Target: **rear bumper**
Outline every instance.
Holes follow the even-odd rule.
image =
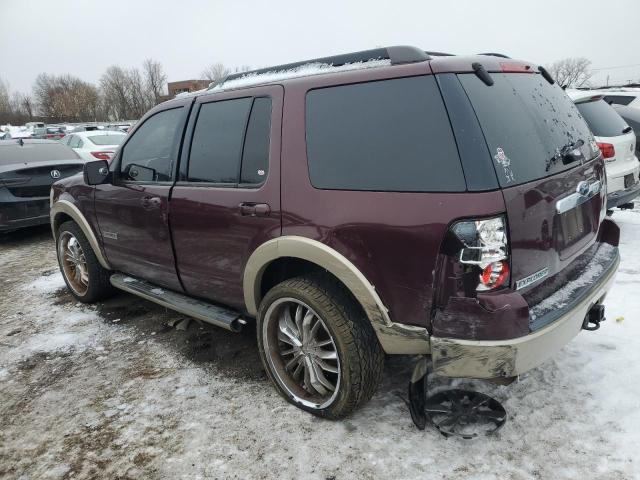
[[[9,231],[21,228],[45,224],[49,223],[49,198],[18,198],[6,194],[0,201],[0,231]],[[2,193],[0,190],[0,197]]]
[[[619,255],[616,248],[614,260],[611,265],[595,283],[564,311],[560,317],[552,323],[528,335],[514,339],[493,341],[485,340],[479,341],[448,338],[431,337],[431,351],[435,373],[444,376],[488,379],[493,378],[517,376],[537,366],[556,353],[575,336],[580,332],[585,317],[593,305],[602,302],[613,282],[619,263]]]
[[[637,182],[636,184],[626,189],[612,192],[607,195],[607,209],[610,209],[628,203],[637,197],[640,193],[640,182]]]

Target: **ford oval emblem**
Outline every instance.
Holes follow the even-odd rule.
[[[582,181],[578,183],[576,190],[581,196],[586,196],[588,195],[590,190],[590,186],[588,182],[584,181]]]
[[[59,170],[55,169],[51,171],[50,174],[53,179],[57,179],[61,177],[61,174]]]

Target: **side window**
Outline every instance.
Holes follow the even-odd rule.
[[[247,129],[244,146],[240,178],[240,184],[247,186],[261,184],[266,178],[268,170],[269,158],[270,134],[271,106],[271,98],[260,97],[255,99],[253,105]]]
[[[307,153],[310,179],[313,186],[322,189],[385,191],[465,191],[466,185],[456,145],[442,98],[433,76],[421,76],[325,88],[310,91],[307,95],[306,126]]]
[[[83,140],[79,138],[77,138],[77,148],[83,148],[84,144]]]
[[[237,99],[206,103],[201,105],[194,131],[191,146],[188,169],[188,180],[196,182],[207,182],[237,185],[246,124],[252,103],[252,98]]]
[[[169,181],[176,161],[179,148],[183,115],[183,106],[178,108],[162,111],[147,119],[144,123],[133,135],[122,149],[120,166],[121,178],[130,181]]]
[[[78,136],[72,135],[69,141],[69,146],[73,148],[79,148],[80,146],[80,140]]]

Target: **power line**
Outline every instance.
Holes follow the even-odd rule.
[[[623,65],[608,67],[593,68],[590,70],[609,70],[613,69],[624,68],[635,67],[640,66],[640,64],[630,64],[628,65]]]

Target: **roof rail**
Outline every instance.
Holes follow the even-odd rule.
[[[431,56],[455,56],[455,54],[448,53],[442,52],[428,51],[424,52]]]
[[[504,54],[498,53],[478,53],[478,55],[489,56],[493,56],[497,57],[506,58],[508,59],[512,57],[510,57]]]
[[[389,46],[391,47],[380,48],[338,55],[313,59],[268,67],[250,71],[231,74],[218,83],[217,86],[227,81],[243,77],[249,75],[257,75],[272,72],[289,70],[309,64],[329,64],[337,67],[347,64],[362,62],[367,62],[373,60],[390,60],[391,65],[395,65],[413,63],[425,61],[430,59],[428,53],[411,46]],[[208,87],[212,88],[217,85],[213,84]]]

